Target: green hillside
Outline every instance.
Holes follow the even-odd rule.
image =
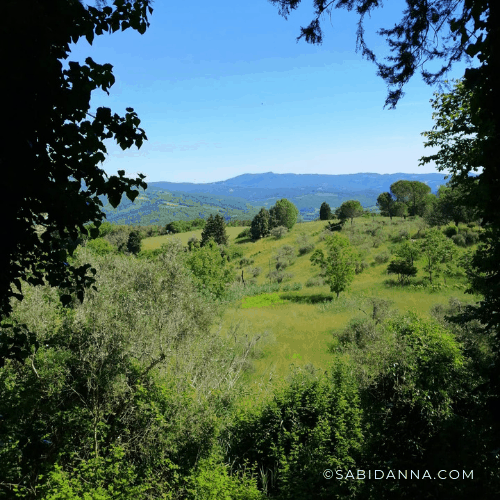
[[[286,270],[294,276],[282,284],[279,293],[280,303],[268,305],[264,302],[254,307],[244,307],[245,289],[239,284],[234,286],[236,299],[230,302],[224,316],[225,329],[241,321],[252,334],[262,335],[264,346],[247,377],[249,383],[259,385],[267,378],[282,379],[295,367],[311,364],[318,368],[326,369],[333,359],[329,348],[335,336],[354,318],[366,316],[369,312],[368,299],[372,297],[382,298],[391,302],[393,311],[402,313],[413,311],[424,317],[430,318],[431,308],[439,304],[445,306],[453,296],[463,302],[472,303],[478,299],[470,295],[464,295],[465,278],[448,278],[445,286],[441,277],[435,290],[422,287],[424,260],[420,259],[415,266],[420,270],[414,280],[415,286],[388,286],[387,264],[397,245],[408,235],[413,238],[419,238],[424,226],[421,220],[409,220],[374,217],[357,219],[351,227],[348,223],[342,231],[357,249],[366,267],[362,273],[356,275],[350,291],[341,294],[338,300],[334,298],[327,285],[315,285],[311,282],[318,279],[318,269],[312,266],[309,259],[311,252],[299,257],[297,239],[304,235],[314,243],[316,249],[325,249],[324,233],[325,221],[296,224],[290,232],[280,239],[269,237],[256,241],[236,239],[243,228],[226,228],[231,246],[241,252],[251,263],[243,266],[235,265],[235,273],[251,280],[251,269],[260,268],[261,272],[254,280],[257,285],[270,283],[266,276],[272,264],[272,256],[283,245],[291,245],[297,250],[296,261]],[[201,237],[200,231],[148,238],[142,241],[142,250],[157,249],[172,238],[179,238],[184,246],[192,236]],[[298,283],[302,290],[294,291],[283,291]],[[458,249],[462,254],[465,249]]]

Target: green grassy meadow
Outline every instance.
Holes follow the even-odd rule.
[[[303,289],[295,291],[282,291],[287,282],[282,283],[280,292],[233,300],[224,311],[223,330],[239,323],[252,335],[261,335],[260,346],[254,356],[253,366],[244,374],[249,385],[266,383],[285,378],[293,367],[310,365],[326,370],[333,357],[327,348],[334,338],[353,318],[362,317],[370,313],[367,302],[370,297],[382,298],[391,301],[393,310],[401,312],[413,311],[424,317],[429,317],[431,308],[437,304],[448,304],[450,297],[458,297],[462,302],[473,303],[478,298],[464,293],[465,278],[448,278],[447,285],[440,290],[418,289],[406,286],[389,286],[384,283],[390,276],[386,272],[388,263],[401,235],[416,239],[425,228],[421,221],[376,217],[355,219],[352,225],[348,222],[342,231],[359,251],[362,259],[367,265],[363,272],[356,276],[349,290],[340,294],[338,299],[331,293],[328,285],[306,287],[307,280],[319,275],[319,269],[311,264],[309,258],[312,252],[299,256],[297,239],[305,236],[316,248],[325,250],[324,233],[325,221],[319,221],[297,224],[281,239],[269,237],[254,241],[236,238],[245,228],[237,227],[226,228],[230,248],[239,249],[251,263],[240,268],[235,261],[235,274],[241,275],[242,269],[246,278],[250,278],[252,268],[260,268],[262,272],[255,278],[256,284],[264,284],[270,281],[265,276],[273,266],[272,259],[274,253],[284,245],[293,246],[297,251],[297,258],[286,270],[294,275],[287,283],[300,283]],[[158,248],[170,238],[179,238],[185,246],[192,236],[201,237],[201,230],[191,232],[143,239],[142,250],[151,250]],[[419,281],[424,277],[423,260],[415,262],[419,272],[414,280]],[[437,278],[434,282],[443,284],[443,278]],[[466,249],[459,248],[460,253]]]

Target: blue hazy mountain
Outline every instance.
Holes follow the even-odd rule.
[[[295,204],[300,212],[303,220],[312,220],[318,217],[321,204],[325,201],[334,209],[349,199],[357,199],[367,209],[376,208],[376,199],[380,193],[390,190],[390,185],[399,180],[412,180],[425,183],[431,188],[431,192],[436,193],[439,187],[447,182],[444,174],[434,173],[411,174],[403,173],[387,174],[365,173],[332,175],[318,174],[278,174],[270,172],[255,174],[244,174],[222,181],[207,183],[176,183],[164,181],[148,183],[148,188],[143,190],[134,204],[124,197],[121,204],[115,209],[105,202],[104,210],[108,220],[119,223],[142,224],[161,224],[173,221],[207,216],[211,213],[220,213],[226,216],[242,219],[253,218],[254,214],[262,207],[270,208],[278,199],[287,198]]]

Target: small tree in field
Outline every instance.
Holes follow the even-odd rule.
[[[254,218],[251,223],[250,232],[252,239],[256,240],[269,234],[270,224],[270,216],[269,212],[265,208],[261,208],[259,212]]]
[[[332,213],[331,209],[328,203],[324,202],[323,202],[320,208],[320,213],[319,211],[320,216],[320,220],[327,220],[331,219],[333,214]]]
[[[322,250],[316,250],[312,255],[310,259],[313,265],[318,265],[324,270],[325,276],[325,281],[330,287],[331,292],[334,292],[339,297],[340,292],[347,290],[353,280],[355,275],[356,263],[358,256],[355,250],[346,237],[338,233],[325,237],[328,253],[326,258]]]
[[[341,220],[350,219],[352,225],[354,217],[360,217],[363,213],[363,208],[358,200],[350,200],[345,202],[335,211],[335,215]]]
[[[281,226],[285,226],[289,230],[291,230],[297,221],[297,219],[299,212],[295,205],[287,199],[284,198],[276,202],[277,203],[269,210],[270,219],[270,228]]]
[[[390,192],[384,192],[379,195],[377,199],[377,205],[380,210],[381,216],[389,216],[391,220],[395,213],[394,206],[395,201]]]
[[[443,233],[436,228],[431,228],[426,233],[425,239],[420,242],[420,248],[426,263],[424,269],[429,275],[429,281],[432,283],[434,277],[439,276],[444,265],[455,257],[456,251],[453,242],[444,236]]]
[[[206,245],[211,238],[219,245],[228,245],[228,238],[225,227],[226,227],[224,219],[221,215],[217,214],[215,216],[211,215],[208,218],[204,229],[202,233],[201,246]]]
[[[409,278],[416,276],[417,272],[417,268],[408,261],[403,259],[392,260],[387,269],[388,274],[398,274],[398,281],[402,284],[409,281]]]

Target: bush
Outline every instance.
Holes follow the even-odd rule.
[[[236,238],[237,239],[247,238],[251,238],[251,231],[249,227],[248,227],[241,232],[240,232]]]
[[[302,284],[298,282],[295,283],[287,284],[283,286],[282,290],[285,292],[292,291],[298,291],[302,289]]]
[[[200,240],[195,236],[194,236],[190,238],[189,239],[187,244],[189,251],[193,251],[195,249],[200,248]]]
[[[393,237],[393,241],[396,242],[402,242],[410,239],[410,234],[408,230],[409,229],[404,228],[406,229],[402,229]]]
[[[294,276],[294,274],[290,273],[285,273],[283,270],[279,269],[281,270],[272,271],[265,276],[270,279],[273,282],[278,283],[282,283],[282,282],[291,280]]]
[[[349,346],[354,346],[361,349],[366,348],[368,344],[375,341],[378,337],[376,324],[373,320],[365,318],[355,318],[350,321],[348,325],[338,337],[340,345],[344,347]]]
[[[109,241],[103,238],[97,238],[93,240],[88,240],[86,243],[86,247],[96,254],[102,256],[115,253],[116,249]]]
[[[299,255],[302,256],[307,254],[314,250],[315,246],[313,243],[310,243],[310,244],[303,246],[299,247]]]
[[[230,459],[235,461],[235,467],[245,468],[245,459],[260,471],[260,487],[269,497],[290,500],[324,500],[334,498],[351,498],[357,481],[338,480],[325,481],[320,471],[327,469],[333,470],[354,468],[355,464],[353,457],[357,455],[362,440],[361,429],[361,414],[356,384],[348,368],[338,361],[326,375],[297,370],[287,387],[277,391],[271,400],[251,413],[242,414],[228,430],[228,439],[230,443]]]
[[[470,246],[476,244],[479,240],[479,235],[478,233],[473,231],[470,231],[465,234],[465,241],[467,246]]]
[[[288,233],[288,228],[284,226],[279,226],[272,229],[271,228],[270,235],[272,236],[276,239],[280,239]]]
[[[385,251],[375,255],[374,259],[377,265],[378,264],[383,264],[388,262],[390,258],[390,256],[389,252]]]
[[[443,229],[443,234],[449,238],[452,238],[453,236],[458,234],[458,228],[455,226],[448,226]]]
[[[459,233],[452,236],[451,239],[455,245],[459,246],[460,247],[465,247],[467,246],[466,239],[464,235]]]
[[[254,267],[249,269],[249,273],[255,278],[260,275],[262,271],[261,267]]]
[[[324,286],[324,279],[319,276],[317,277],[312,277],[307,280],[305,284],[306,288],[307,287]]]
[[[355,273],[356,275],[360,274],[368,267],[369,267],[368,263],[365,261],[356,261],[355,266]]]

